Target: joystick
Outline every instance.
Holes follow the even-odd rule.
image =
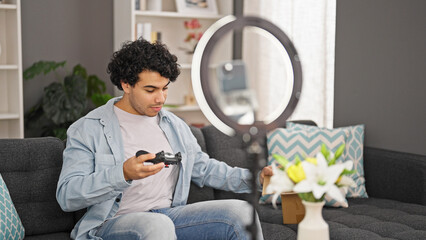
[[[166,168],[168,168],[170,164],[171,165],[177,165],[182,160],[181,153],[179,152],[174,155],[171,153],[170,153],[162,151],[157,153],[154,159],[147,160],[146,162],[150,162],[154,164],[161,163],[159,162],[164,162]],[[136,154],[136,158],[137,157],[143,154],[148,154],[148,152],[143,150],[139,150]]]

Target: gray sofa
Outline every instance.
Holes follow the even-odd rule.
[[[330,227],[330,239],[426,239],[426,156],[422,156],[365,147],[364,160],[367,193],[371,196],[366,199],[349,199],[349,208],[324,208],[323,215]],[[0,171],[9,189],[13,201],[27,233],[25,239],[39,239],[48,240],[69,239],[69,234],[74,225],[83,214],[84,210],[76,212],[63,212],[57,203],[55,197],[56,184],[60,173],[64,143],[56,138],[47,137],[43,138],[13,139],[0,139]],[[248,167],[247,156],[243,143],[239,137],[228,137],[210,125],[201,129],[191,128],[197,138],[203,150],[207,152],[210,156],[226,162],[231,166]],[[258,210],[265,239],[296,239],[297,225],[282,225],[282,211],[273,209],[271,205],[260,205]],[[249,199],[250,195],[246,194],[238,194],[206,188],[200,188],[193,185],[190,192],[188,203],[216,199],[226,199],[230,198]]]

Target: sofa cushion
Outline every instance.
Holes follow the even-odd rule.
[[[60,233],[55,233],[38,235],[34,235],[25,237],[25,240],[70,240],[70,233],[68,232],[58,232]]]
[[[368,197],[365,186],[364,169],[363,157],[364,141],[364,127],[363,123],[358,125],[336,128],[338,130],[348,130],[349,134],[346,143],[346,160],[352,160],[354,163],[354,168],[357,172],[351,175],[351,176],[357,185],[355,188],[349,188],[347,195],[347,197]],[[295,123],[289,122],[287,124],[287,128],[295,130],[301,130],[314,131],[318,129],[318,127]]]
[[[24,229],[18,214],[15,208],[13,203],[6,185],[0,173],[0,239],[20,240],[24,238],[25,234]]]
[[[272,155],[277,154],[283,156],[290,161],[294,161],[298,156],[301,160],[306,157],[314,157],[321,149],[322,144],[325,144],[327,148],[334,152],[338,149],[338,147],[345,143],[349,134],[349,130],[338,130],[318,129],[310,131],[311,130],[297,130],[281,128],[277,128],[267,134],[268,158],[268,164],[272,164],[275,160]],[[348,205],[346,201],[338,202],[327,195],[325,195],[326,205],[338,207],[347,207]],[[267,194],[260,198],[260,203],[270,203],[272,196]],[[343,161],[345,158],[346,151],[344,154],[336,161]],[[282,201],[279,197],[278,202]]]
[[[396,200],[404,202],[414,203],[426,205],[426,156],[369,147],[365,147],[364,152],[364,166],[367,190],[370,197],[383,198]]]
[[[187,203],[189,204],[192,203],[202,201],[214,200],[214,190],[211,188],[206,186],[201,188],[191,182],[189,194]],[[189,126],[193,134],[196,138],[198,143],[203,151],[206,152],[206,145],[204,137],[202,132],[201,129],[193,126]]]
[[[416,204],[404,203],[392,200],[373,198],[348,198],[350,208],[340,208],[324,207],[323,212],[323,217],[329,225],[330,233],[330,239],[381,239],[385,238],[392,239],[426,239],[426,206]],[[282,216],[281,211],[274,210],[271,205],[262,205],[257,210],[261,221],[265,239],[296,239],[297,228],[297,224],[282,224]],[[272,229],[282,231],[287,233],[289,237],[277,237],[273,234],[267,232]]]
[[[224,134],[218,130],[213,126],[209,125],[201,129],[204,135],[206,144],[207,151],[210,157],[214,158],[221,161],[225,162],[232,167],[236,167],[249,168],[251,163],[248,157],[246,149],[246,145],[243,141],[241,136],[237,136],[231,137]],[[247,200],[251,198],[249,194],[241,194],[220,190],[214,189],[215,199],[238,199]],[[260,139],[259,144],[266,150],[265,139]],[[262,154],[266,160],[266,152]]]
[[[70,232],[74,226],[74,214],[63,212],[56,200],[56,188],[62,164],[62,154],[64,147],[64,143],[60,139],[51,137],[43,138],[9,139],[0,139],[0,171],[8,187],[17,211],[25,228],[26,236],[31,235],[60,232]]]

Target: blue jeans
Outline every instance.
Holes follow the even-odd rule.
[[[118,216],[108,220],[98,229],[96,236],[100,237],[105,240],[125,239],[133,240],[147,239],[152,240],[182,239],[184,240],[197,239],[212,239],[216,240],[223,239],[251,239],[250,234],[245,228],[252,222],[253,211],[251,205],[245,201],[237,200],[216,200],[196,203],[172,208],[156,209],[149,212],[136,212]],[[258,217],[256,217],[256,223],[258,230],[257,240],[263,240],[263,236]]]

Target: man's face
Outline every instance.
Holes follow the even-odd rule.
[[[169,79],[163,77],[157,72],[147,71],[145,70],[138,75],[139,81],[133,87],[126,83],[122,83],[123,90],[127,96],[126,106],[124,110],[134,114],[142,115],[146,115],[151,117],[156,116],[161,109],[167,97],[167,91],[169,82],[170,83]]]

